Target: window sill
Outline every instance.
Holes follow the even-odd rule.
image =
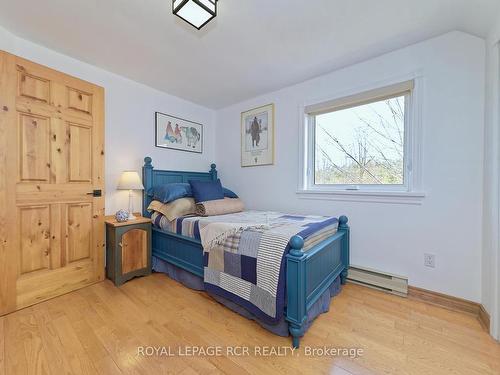
[[[423,192],[390,191],[373,191],[351,190],[307,190],[303,189],[296,192],[300,199],[327,200],[357,202],[384,203],[420,205],[427,194]]]

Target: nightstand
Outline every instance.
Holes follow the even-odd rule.
[[[107,216],[105,220],[106,226],[106,276],[118,286],[135,277],[148,275],[151,274],[151,220],[143,217],[138,217],[136,220],[124,222],[117,222],[114,216]]]

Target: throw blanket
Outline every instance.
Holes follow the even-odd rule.
[[[304,251],[308,250],[318,242],[335,233],[338,226],[338,219],[329,217],[285,215],[271,212],[247,211],[236,214],[197,219],[201,240],[204,245],[204,282],[207,291],[226,298],[244,307],[262,320],[272,324],[277,322],[283,317],[285,297],[285,256],[288,250],[289,239],[296,234],[302,236],[305,241]]]
[[[242,201],[238,198],[224,198],[224,199],[202,202],[196,204],[196,216],[210,216],[223,215],[227,214],[240,212],[244,210],[244,205]]]
[[[204,251],[204,252],[208,252],[216,246],[224,244],[228,237],[234,235],[240,231],[254,229],[264,228],[265,226],[261,224],[256,223],[252,224],[244,223],[229,223],[217,222],[215,223],[210,223],[200,226],[200,233],[201,241]]]

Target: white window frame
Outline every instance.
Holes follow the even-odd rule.
[[[423,80],[421,74],[412,74],[405,77],[400,77],[335,95],[326,100],[316,100],[300,106],[300,133],[303,137],[299,144],[300,153],[299,168],[300,172],[299,179],[298,193],[300,198],[357,201],[365,201],[397,203],[420,204],[425,194],[422,190],[422,173],[421,169],[422,161],[421,112],[421,95]],[[341,109],[345,109],[401,95],[407,94],[405,100],[404,185],[365,184],[361,185],[328,184],[322,185],[314,183],[315,159],[315,117],[319,114]]]

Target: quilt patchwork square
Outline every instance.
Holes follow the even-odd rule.
[[[224,271],[224,250],[222,246],[218,245],[213,248],[210,252],[209,258],[208,261],[208,267],[212,269],[220,271]]]
[[[241,278],[253,284],[257,284],[257,259],[249,256],[241,255]]]
[[[220,272],[209,268],[205,266],[204,271],[204,278],[205,282],[217,285],[220,284]]]
[[[228,237],[224,243],[224,247],[227,253],[228,250],[229,251],[233,253],[237,253],[239,247],[241,235],[241,231]]]
[[[224,272],[233,276],[240,278],[241,276],[241,263],[240,256],[239,254],[235,254],[231,252],[225,251],[224,254]]]
[[[240,236],[239,247],[238,252],[243,255],[255,258],[257,257],[258,247],[262,236],[262,232],[253,230],[247,230],[242,232]]]
[[[260,307],[263,312],[270,316],[276,316],[276,298],[266,291],[261,288],[257,286],[252,284],[251,287],[250,301],[254,304]]]
[[[221,272],[220,275],[220,287],[232,293],[241,297],[248,301],[251,295],[251,284],[239,278],[229,275],[225,273]]]

